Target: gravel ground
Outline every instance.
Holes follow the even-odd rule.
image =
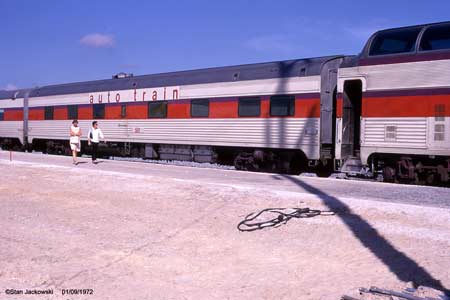
[[[79,169],[89,169],[116,172],[122,174],[153,176],[160,178],[192,181],[219,185],[237,188],[241,190],[259,190],[263,187],[272,191],[302,193],[310,194],[331,195],[335,197],[344,198],[350,196],[356,199],[365,199],[377,201],[446,208],[450,208],[450,188],[444,188],[384,183],[339,179],[298,176],[288,176],[273,174],[216,169],[146,163],[104,160],[100,165],[92,165],[87,157],[79,160],[84,164],[77,165]],[[46,164],[53,166],[71,166],[71,161],[68,157],[60,156],[13,152],[13,161]],[[9,160],[9,152],[0,151],[0,160]]]
[[[28,296],[34,299],[312,299],[338,299],[343,294],[353,294],[358,287],[377,286],[392,289],[401,289],[410,282],[450,289],[450,216],[448,190],[444,189],[397,185],[397,195],[392,197],[393,185],[386,184],[299,177],[170,166],[108,161],[95,166],[88,163],[70,166],[71,158],[15,153],[13,162],[9,162],[5,152],[0,152],[0,200],[3,204],[0,214],[0,299],[23,299],[23,296],[5,295],[5,289],[54,289],[53,296]],[[336,215],[290,220],[287,224],[254,232],[239,232],[235,227],[246,215],[269,207],[307,207],[334,211]],[[94,289],[94,295],[76,296],[61,296],[61,289]]]

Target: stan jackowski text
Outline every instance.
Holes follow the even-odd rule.
[[[38,289],[24,289],[26,290],[20,289],[6,289],[5,292],[6,295],[28,295],[49,294],[54,294],[53,289],[40,290]]]

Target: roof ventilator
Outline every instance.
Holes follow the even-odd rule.
[[[133,77],[133,74],[131,73],[119,72],[121,73],[118,73],[112,76],[112,79],[120,79],[124,78]]]

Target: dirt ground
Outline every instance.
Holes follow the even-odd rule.
[[[378,202],[348,196],[344,199],[319,193],[275,192],[265,188],[249,189],[190,180],[183,180],[106,171],[87,169],[0,160],[0,202],[0,299],[24,299],[22,295],[5,295],[5,289],[54,289],[54,295],[28,296],[33,299],[306,299],[338,299],[344,294],[355,295],[356,288],[375,286],[392,289],[402,289],[410,282],[450,289],[450,209]],[[248,214],[270,207],[299,207],[336,211],[335,215],[291,220],[282,226],[251,232],[239,232],[235,226]],[[61,296],[62,289],[93,289],[93,295]]]

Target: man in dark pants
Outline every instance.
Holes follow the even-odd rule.
[[[97,162],[97,157],[98,145],[101,138],[105,143],[106,141],[103,134],[103,133],[99,127],[98,129],[98,124],[97,120],[92,122],[92,127],[89,132],[88,137],[88,145],[92,145],[92,161],[95,165]]]

